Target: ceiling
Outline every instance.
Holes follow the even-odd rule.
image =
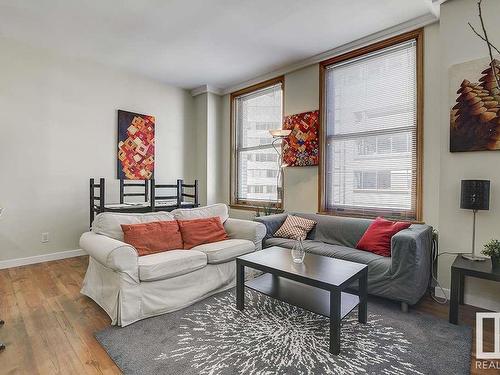
[[[431,13],[434,9],[430,0],[216,0],[0,0],[0,36],[56,51],[67,56],[78,57],[131,71],[163,82],[190,89],[203,85],[224,89],[255,77],[281,68],[379,31]]]

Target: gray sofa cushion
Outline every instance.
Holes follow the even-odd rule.
[[[279,229],[284,222],[289,213],[283,213],[281,214],[275,214],[275,215],[255,217],[254,221],[264,224],[266,227],[266,234],[264,238],[264,241],[269,238],[273,237],[274,233]]]
[[[343,246],[327,244],[325,243],[313,240],[305,240],[303,243],[305,251],[309,253],[336,258],[369,265],[369,267],[377,265],[377,272],[389,272],[391,265],[391,258],[385,257],[365,251]],[[271,238],[265,241],[265,247],[274,246],[278,246],[288,248],[292,248],[296,242],[296,240],[279,238]]]
[[[304,243],[306,252],[317,254],[360,263],[368,264],[368,274],[369,293],[415,305],[427,289],[430,277],[432,242],[432,227],[421,224],[413,224],[407,229],[401,231],[392,237],[391,246],[391,257],[384,257],[368,252],[355,249],[357,243],[373,220],[367,219],[340,217],[312,214],[294,214],[301,217],[315,220],[317,224]],[[267,216],[261,219],[268,229],[268,233],[264,242],[264,247],[279,246],[290,248],[295,244],[294,240],[272,237],[275,231],[270,232],[271,228],[279,228],[287,214]]]
[[[299,213],[283,213],[280,214],[254,218],[254,220],[262,223],[266,226],[267,232],[264,240],[273,237],[274,233],[279,229],[289,214],[313,220],[317,223],[313,229],[308,235],[306,239],[319,241],[330,244],[351,247],[356,247],[357,243],[373,220],[368,219],[352,218],[315,214]]]
[[[278,246],[287,248],[291,249],[297,241],[293,239],[280,238],[274,237],[270,237],[272,238],[265,239],[263,244],[264,246],[262,247]],[[310,241],[306,240],[302,242],[305,244],[309,242]]]
[[[352,218],[326,215],[297,213],[295,215],[316,221],[317,223],[310,237],[312,239],[330,244],[351,247],[355,248],[359,240],[363,235],[373,220],[369,219]]]
[[[376,254],[343,246],[327,244],[318,241],[310,240],[305,240],[303,243],[306,252],[318,255],[327,256],[335,258],[369,265],[368,266],[368,290],[370,294],[374,294],[391,298],[393,296],[392,287],[389,285],[392,277],[391,272],[391,266],[392,262],[390,257],[384,257]],[[265,241],[265,247],[274,246],[278,246],[288,248],[292,248],[296,241],[294,240],[278,238],[271,238]],[[351,286],[357,288],[357,282]],[[400,287],[404,290],[404,285]]]

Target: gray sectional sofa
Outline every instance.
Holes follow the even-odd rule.
[[[278,246],[292,248],[296,241],[290,239],[278,238],[273,236],[289,214],[313,220],[317,223],[304,242],[306,252],[367,264],[369,272],[368,279],[368,288],[369,294],[387,298],[401,302],[404,311],[411,305],[417,303],[427,290],[430,281],[432,244],[432,227],[422,224],[414,224],[393,236],[391,243],[391,257],[385,257],[368,252],[355,249],[357,243],[373,220],[367,219],[353,218],[315,214],[291,213],[279,214],[254,218],[266,226],[266,234],[263,240],[263,247]]]

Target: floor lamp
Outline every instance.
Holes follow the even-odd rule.
[[[472,246],[472,250],[471,254],[463,254],[462,257],[472,261],[483,261],[487,259],[483,257],[478,257],[475,253],[476,222],[476,214],[478,210],[489,210],[490,182],[489,180],[461,180],[461,193],[460,208],[465,209],[473,210]]]
[[[278,171],[276,183],[277,191],[277,203],[282,202],[282,195],[283,193],[280,182],[282,181],[283,177],[283,169],[286,165],[282,165],[282,151],[279,150],[277,146],[279,142],[281,144],[283,140],[291,134],[291,130],[278,129],[276,130],[268,130],[273,138],[272,145],[278,155],[277,164],[278,162]]]

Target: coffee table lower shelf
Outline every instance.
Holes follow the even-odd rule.
[[[335,355],[340,354],[341,342],[341,323],[343,318],[351,312],[354,308],[358,307],[358,321],[363,324],[367,323],[367,305],[368,271],[368,265],[307,253],[301,265],[295,265],[290,258],[290,249],[275,247],[271,247],[266,249],[243,255],[236,258],[236,309],[243,311],[245,307],[245,287],[274,298],[329,318],[329,352]],[[245,282],[245,266],[265,273],[261,276]],[[357,281],[359,290],[351,292],[350,286]]]
[[[330,292],[325,290],[321,289],[268,273],[262,275],[246,282],[244,286],[276,299],[318,314],[326,317],[330,317]],[[345,292],[341,292],[341,320],[359,305],[359,296]]]

